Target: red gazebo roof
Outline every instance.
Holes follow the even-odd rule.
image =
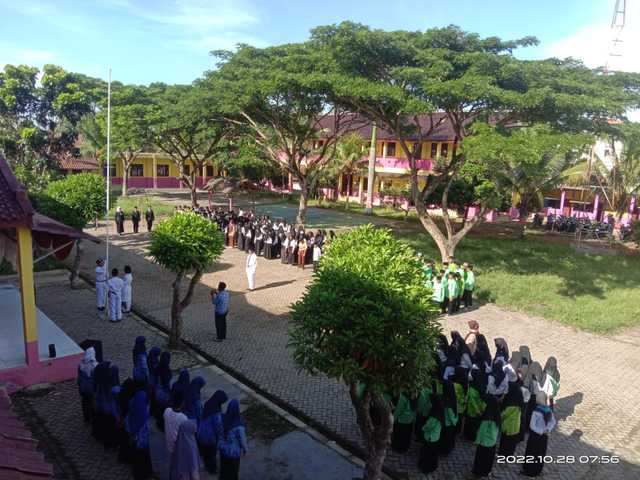
[[[27,193],[23,186],[17,181],[4,157],[0,154],[0,228],[7,228],[21,226],[31,227],[34,210],[28,198]]]

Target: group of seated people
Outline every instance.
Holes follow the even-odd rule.
[[[305,231],[302,226],[296,227],[283,219],[272,219],[268,216],[258,216],[250,210],[226,210],[222,208],[198,207],[191,210],[210,219],[218,224],[219,229],[225,233],[225,244],[229,247],[238,248],[247,252],[253,250],[258,256],[262,256],[267,259],[280,259],[282,263],[302,267],[313,264],[317,268],[325,245],[335,237],[335,233],[331,231],[319,230],[315,232]],[[188,207],[178,207],[178,211],[190,210]]]
[[[212,474],[218,471],[217,458],[220,453],[220,480],[237,480],[241,456],[247,452],[246,432],[240,416],[239,403],[236,399],[230,400],[224,415],[221,409],[228,399],[224,391],[218,390],[203,404],[200,393],[206,382],[202,377],[191,378],[187,369],[181,371],[177,380],[172,382],[171,353],[154,346],[147,353],[145,337],[137,337],[132,355],[133,376],[120,383],[118,366],[108,361],[97,362],[94,347],[87,348],[78,369],[77,382],[81,399],[84,421],[91,425],[92,435],[107,448],[117,449],[119,461],[130,463],[135,480],[153,477],[150,449],[151,419],[164,434],[170,467],[170,480],[197,479],[202,465]]]
[[[511,354],[504,338],[495,338],[495,353],[492,358],[486,338],[479,331],[478,322],[469,321],[470,330],[464,339],[458,331],[451,331],[451,343],[444,335],[440,336],[431,383],[413,398],[402,394],[394,398],[387,397],[393,411],[394,421],[391,448],[400,454],[409,450],[413,438],[421,444],[418,467],[426,475],[437,469],[439,457],[448,455],[454,449],[458,436],[475,443],[476,449],[472,473],[478,477],[489,476],[497,453],[507,463],[512,463],[517,445],[526,439],[525,456],[530,460],[523,465],[523,475],[536,476],[541,474],[547,449],[548,435],[556,425],[553,409],[560,378],[555,357],[549,357],[543,369],[538,362],[532,360],[528,347],[523,346]],[[374,423],[378,414],[373,410],[371,414]],[[360,392],[364,392],[364,386],[360,385]]]

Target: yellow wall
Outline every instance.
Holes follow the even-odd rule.
[[[422,143],[421,154],[421,158],[426,159],[431,158],[431,147],[432,143],[437,144],[437,154],[440,155],[441,153],[442,143],[448,143],[448,149],[447,158],[451,157],[453,142],[434,142],[426,141]],[[400,158],[406,158],[406,155],[399,142],[396,141],[396,151],[393,157]],[[376,141],[376,156],[381,157],[383,156],[384,146],[382,145],[388,141]]]
[[[133,164],[143,164],[143,177],[154,177],[153,166],[153,158],[151,154],[143,154],[134,161]],[[171,158],[163,154],[156,154],[156,165],[169,165],[169,177],[177,177],[179,173],[178,169],[171,159]],[[123,173],[123,166],[121,161],[115,159],[116,171],[116,177],[122,177]],[[199,172],[197,176],[201,176],[202,172]],[[186,162],[190,164],[192,162]]]

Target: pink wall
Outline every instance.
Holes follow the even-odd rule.
[[[26,347],[27,358],[29,359],[29,363],[16,367],[3,370],[0,370],[0,380],[20,387],[24,387],[40,383],[52,383],[71,379],[76,377],[78,365],[83,356],[83,353],[56,358],[33,362],[33,360],[38,358],[38,346],[37,342],[30,342]]]
[[[410,169],[410,165],[408,160],[403,158],[391,157],[376,157],[376,165],[381,167],[388,168],[393,168]],[[419,169],[430,170],[432,166],[431,160],[426,159],[417,160],[417,165]]]

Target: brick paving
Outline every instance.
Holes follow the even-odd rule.
[[[35,435],[45,445],[45,450],[54,464],[56,479],[77,479],[124,480],[132,478],[129,466],[118,462],[116,452],[106,449],[93,438],[89,427],[82,422],[80,401],[75,380],[55,384],[39,393],[18,396],[19,411],[26,417]],[[130,376],[132,367],[131,354],[135,337],[142,334],[146,337],[148,347],[156,345],[165,347],[166,337],[128,316],[120,324],[110,324],[95,310],[94,293],[87,288],[70,290],[65,276],[46,276],[44,281],[37,279],[37,305],[77,343],[89,338],[102,340],[104,359],[119,365],[121,381]],[[172,352],[171,368],[175,370],[198,364],[194,357],[184,352]]]
[[[562,379],[558,402],[559,428],[551,435],[549,455],[574,455],[577,463],[579,455],[621,455],[618,465],[547,465],[544,477],[558,479],[589,478],[640,478],[640,385],[635,379],[635,361],[640,349],[640,335],[637,330],[611,337],[599,336],[577,331],[543,319],[505,311],[490,304],[442,321],[444,331],[454,327],[464,331],[466,323],[471,318],[478,320],[488,338],[505,337],[514,351],[521,344],[529,344],[534,359],[544,363],[550,354],[558,358]],[[297,371],[287,348],[289,306],[302,295],[312,272],[283,265],[277,260],[258,259],[257,290],[248,293],[243,269],[244,254],[234,249],[226,249],[220,261],[202,280],[196,289],[193,303],[184,313],[184,337],[262,389],[326,428],[338,437],[354,444],[359,444],[359,435],[346,387],[324,376],[310,376]],[[172,275],[150,261],[145,255],[148,238],[145,233],[114,238],[111,251],[111,266],[131,265],[134,272],[134,308],[160,323],[168,325]],[[208,290],[225,280],[231,293],[229,321],[229,338],[222,344],[213,342],[214,332]],[[432,478],[464,478],[470,473],[474,450],[471,444],[460,441],[453,454],[442,460],[440,468]],[[413,478],[416,474],[417,448],[415,444],[407,455],[390,454],[386,465]],[[103,247],[89,245],[82,269],[90,274],[96,256],[103,255]],[[517,478],[519,470],[516,466],[503,466],[494,468],[494,478]]]

